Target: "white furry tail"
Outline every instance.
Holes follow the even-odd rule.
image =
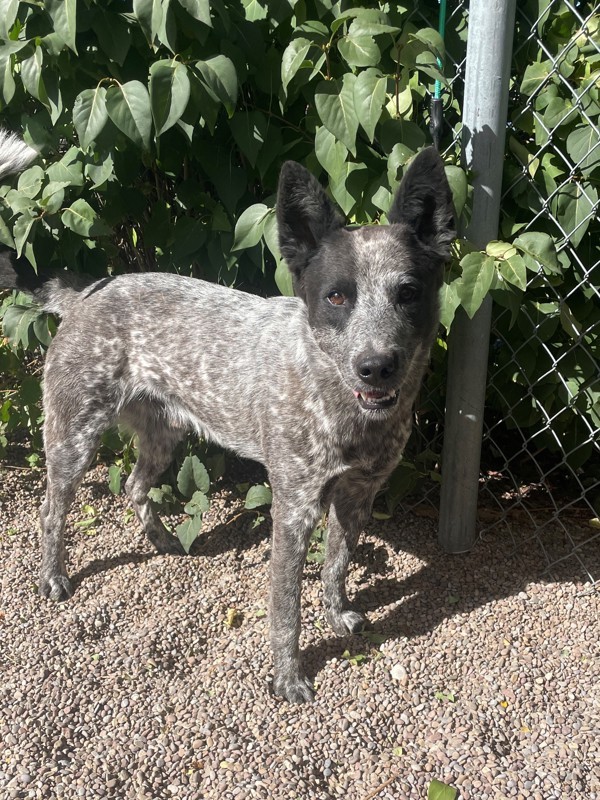
[[[0,128],[0,179],[6,175],[22,171],[39,154],[16,135]]]

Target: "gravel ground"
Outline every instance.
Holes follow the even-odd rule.
[[[326,627],[320,601],[319,567],[306,566],[301,647],[318,690],[314,705],[293,707],[271,696],[267,615],[269,519],[254,530],[234,488],[221,487],[192,558],[178,558],[153,555],[127,509],[126,498],[109,495],[105,466],[89,472],[70,517],[70,566],[77,593],[62,606],[37,598],[37,508],[44,485],[40,471],[0,468],[0,798],[113,798],[120,800],[178,798],[334,798],[391,800],[425,798],[432,778],[456,786],[461,800],[496,800],[512,798],[591,800],[600,798],[599,594],[566,571],[553,582],[541,580],[539,554],[532,550],[519,559],[508,557],[505,541],[480,541],[470,555],[446,557],[437,546],[433,519],[399,515],[387,522],[374,522],[360,544],[348,586],[360,607],[367,610],[380,641],[358,636],[336,639]],[[99,516],[91,529],[72,525],[84,517],[83,504],[92,505]],[[239,626],[225,624],[234,608]]]

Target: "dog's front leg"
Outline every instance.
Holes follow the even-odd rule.
[[[359,632],[364,626],[366,621],[365,615],[352,609],[346,593],[346,579],[349,563],[360,534],[370,517],[373,501],[381,483],[365,478],[364,480],[345,477],[338,482],[333,495],[328,520],[328,532],[325,563],[323,567],[322,576],[325,608],[328,621],[335,633],[342,635]]]
[[[287,499],[283,502],[275,496],[272,510],[273,528],[271,564],[270,632],[274,664],[273,692],[293,703],[310,702],[314,694],[311,682],[305,675],[300,665],[299,640],[301,621],[301,580],[311,533],[318,520],[320,509],[315,508],[314,512],[304,514],[297,504]]]

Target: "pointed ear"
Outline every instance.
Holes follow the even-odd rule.
[[[446,177],[442,160],[437,152],[432,146],[419,153],[412,161],[401,182],[388,217],[390,223],[402,223],[412,229],[418,238],[441,257],[448,261],[450,255],[450,245],[456,235],[455,215],[452,200],[452,194]]]
[[[343,218],[326,194],[324,189],[312,174],[298,163],[288,160],[283,166],[280,174],[277,201],[277,216],[280,250],[293,275],[295,285],[309,260],[326,234],[339,228],[344,224]]]

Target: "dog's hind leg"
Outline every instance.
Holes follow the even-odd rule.
[[[184,555],[185,551],[179,540],[167,530],[148,496],[149,490],[153,487],[172,461],[174,449],[183,436],[183,430],[171,428],[153,409],[141,408],[136,416],[130,408],[123,417],[138,435],[138,457],[133,470],[126,483],[125,488],[144,531],[147,537],[158,552],[164,554]]]
[[[372,479],[353,479],[345,476],[339,480],[335,488],[329,513],[326,555],[322,573],[325,609],[328,621],[335,633],[342,635],[359,632],[366,624],[366,617],[361,613],[352,609],[346,593],[346,579],[349,563],[360,534],[371,514],[372,504],[380,484],[374,483]]]
[[[65,567],[66,554],[64,542],[64,530],[66,517],[78,487],[97,449],[101,434],[110,424],[105,414],[83,418],[79,415],[74,415],[69,419],[65,409],[70,407],[66,403],[59,414],[54,413],[52,403],[46,403],[45,442],[47,473],[46,495],[40,510],[42,558],[38,591],[41,596],[57,601],[65,601],[74,593]]]

